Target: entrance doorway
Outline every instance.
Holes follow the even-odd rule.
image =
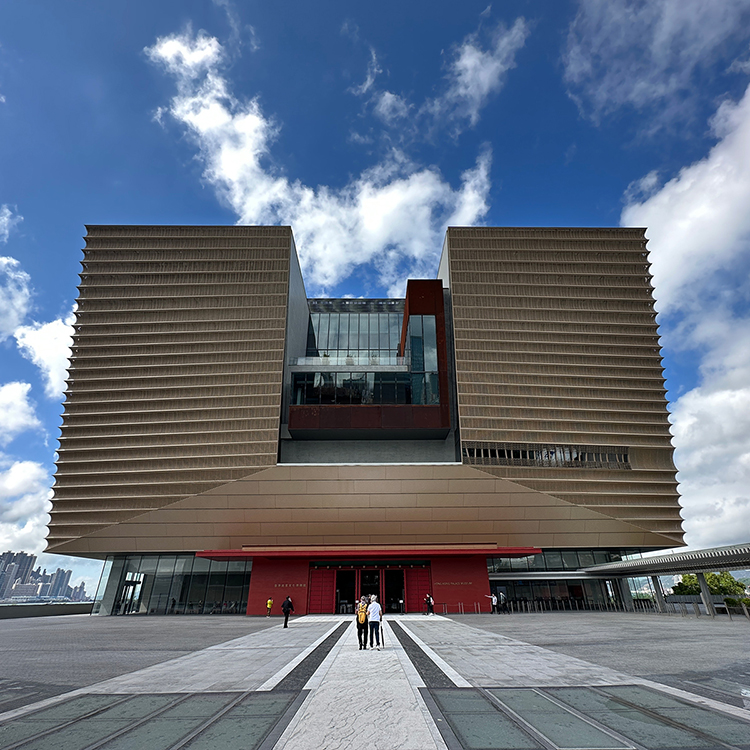
[[[372,565],[351,563],[339,565],[315,566],[311,567],[308,609],[309,613],[353,614],[356,602],[363,596],[376,595],[385,613],[400,613],[410,611],[420,611],[420,603],[429,589],[430,572],[429,565],[408,563],[403,565],[390,563]]]

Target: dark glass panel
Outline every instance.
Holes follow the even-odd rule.
[[[348,382],[348,388],[351,404],[363,404],[363,395],[366,389],[366,373],[363,373],[351,373],[350,379]]]
[[[396,403],[401,404],[411,404],[411,376],[407,373],[396,373]]]
[[[359,349],[359,320],[360,316],[357,314],[350,314],[349,319],[349,337],[348,350],[353,352]]]
[[[521,558],[510,558],[511,570],[516,571],[528,571],[528,560],[525,556]]]
[[[362,404],[371,404],[375,403],[375,396],[374,392],[375,386],[375,373],[370,372],[365,374],[366,378],[365,385],[362,395]]]
[[[320,320],[318,336],[317,335],[318,348],[321,354],[328,349],[328,334],[330,313],[320,313]]]
[[[595,564],[593,552],[589,550],[579,550],[578,553],[579,563],[582,568],[593,566]]]
[[[380,348],[379,342],[378,325],[378,320],[379,316],[376,312],[369,314],[369,350],[376,350]]]
[[[246,602],[243,607],[242,601],[246,596],[247,591],[244,587],[245,575],[245,561],[231,561],[228,565],[224,595],[224,601],[225,605],[224,610],[224,614],[243,614],[246,610]]]
[[[424,367],[426,371],[438,372],[437,342],[436,337],[436,317],[432,315],[427,316],[423,316],[423,325],[424,333],[423,337],[424,357]]]
[[[335,396],[336,404],[347,405],[351,404],[350,385],[350,373],[338,372],[340,373],[335,373]]]
[[[425,395],[424,374],[411,374],[411,395],[412,403],[420,405],[425,403]]]
[[[180,614],[184,613],[188,598],[191,572],[194,559],[193,555],[181,555],[176,558],[171,588],[169,596],[168,610],[168,614]]]
[[[156,571],[155,579],[148,605],[148,609],[149,613],[160,614],[166,614],[168,609],[169,595],[175,564],[175,555],[163,555],[159,559]]]
[[[401,315],[394,313],[389,313],[389,349],[396,350],[400,347],[401,331]]]
[[[604,550],[593,550],[594,564],[598,565],[605,564],[611,561],[611,557],[608,551]]]
[[[222,614],[225,608],[224,595],[224,591],[226,582],[228,563],[225,561],[211,561],[210,569],[208,579],[203,610],[203,614]]]
[[[335,404],[335,378],[333,373],[319,373],[321,386],[320,387],[320,403],[323,405],[328,405]]]
[[[369,349],[369,314],[361,314],[357,317],[359,318],[359,350],[365,350]]]
[[[545,561],[547,570],[553,571],[554,570],[563,570],[562,558],[560,552],[556,550],[546,550],[544,553]]]
[[[379,313],[379,348],[386,350],[390,348],[390,341],[389,318],[388,313]]]
[[[154,584],[156,575],[158,559],[158,554],[151,556],[144,556],[141,561],[139,572],[143,577],[141,583],[141,587],[138,611],[141,613],[149,613],[149,602]]]
[[[424,403],[429,404],[440,404],[439,391],[439,382],[437,373],[427,373],[425,376],[425,390]]]
[[[562,561],[564,569],[569,570],[577,570],[579,566],[578,558],[577,554],[575,550],[563,550],[561,554],[562,556]]]
[[[541,571],[545,570],[545,563],[543,554],[537,554],[529,557],[529,569],[533,571]]]
[[[344,351],[348,351],[349,347],[349,323],[350,315],[347,313],[339,313],[339,326],[338,349]]]
[[[120,583],[124,576],[126,558],[122,557],[118,558],[108,558],[109,570],[105,564],[105,570],[102,576],[97,594],[98,600],[98,606],[95,605],[94,610],[97,614],[106,615],[115,614],[115,609]]]
[[[194,560],[186,606],[185,610],[186,614],[202,614],[208,580],[211,561],[204,558],[200,558],[196,557]]]
[[[330,313],[329,316],[330,320],[329,324],[328,343],[327,350],[333,354],[339,347],[338,332],[339,334],[339,313]]]

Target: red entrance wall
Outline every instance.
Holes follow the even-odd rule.
[[[425,596],[431,591],[430,568],[407,568],[405,571],[405,611],[408,613],[417,613],[425,610],[426,606],[424,602]]]
[[[253,561],[248,600],[247,615],[266,615],[266,602],[270,595],[274,601],[272,614],[281,614],[281,604],[287,596],[291,596],[297,615],[307,614],[308,596],[309,559],[288,559],[254,557]]]
[[[468,556],[466,557],[440,557],[432,559],[431,564],[433,588],[432,595],[436,605],[436,613],[442,613],[442,604],[446,604],[449,612],[457,612],[459,602],[463,604],[465,613],[474,613],[474,602],[479,602],[482,611],[491,611],[490,600],[484,597],[490,593],[486,556]]]

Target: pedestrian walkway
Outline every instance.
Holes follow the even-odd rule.
[[[294,618],[288,630],[276,625],[144,668],[0,714],[0,750],[181,750],[335,750],[360,746],[373,750],[646,750],[683,750],[687,748],[750,750],[750,711],[439,616],[401,615],[385,619],[382,650],[359,650],[353,618],[332,615]]]

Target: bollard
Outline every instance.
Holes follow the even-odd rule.
[[[458,605],[458,613],[463,615],[464,613],[465,615],[463,602],[459,602]]]
[[[744,602],[740,602],[745,616],[749,621],[750,619],[750,612],[749,612],[747,607]]]
[[[701,613],[698,605],[697,602],[693,602],[693,606],[695,613],[696,617],[700,617]]]
[[[481,614],[481,610],[479,602],[474,602],[474,608],[475,614]]]

